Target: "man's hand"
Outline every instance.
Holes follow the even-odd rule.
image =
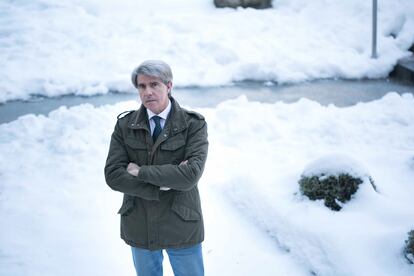
[[[136,164],[131,162],[132,163],[129,163],[126,169],[128,173],[134,176],[138,176],[139,171],[140,167]]]
[[[171,189],[172,188],[164,187],[160,187],[160,190],[163,191],[167,191]],[[179,165],[179,166],[184,165],[186,165],[188,162],[188,160],[186,160],[182,161]]]

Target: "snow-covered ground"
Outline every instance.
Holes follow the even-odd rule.
[[[414,101],[412,94],[389,93],[382,99],[345,108],[326,106],[304,99],[296,103],[262,103],[249,101],[244,96],[223,102],[213,108],[195,108],[205,115],[209,125],[210,154],[200,186],[206,223],[206,240],[203,245],[207,275],[312,275],[344,275],[349,276],[372,275],[413,275],[414,267],[407,264],[401,253],[408,231],[414,228],[414,210],[411,205],[414,188]],[[110,190],[104,182],[103,171],[110,136],[118,113],[136,107],[135,101],[98,107],[86,104],[70,108],[62,107],[45,116],[26,115],[10,123],[0,125],[0,275],[51,275],[134,275],[129,248],[119,239],[119,219],[116,213],[121,203],[121,194]],[[368,183],[363,183],[353,199],[339,213],[327,209],[321,201],[314,202],[300,196],[298,182],[301,174],[313,160],[326,156],[334,164],[337,160],[331,154],[344,154],[355,160],[354,169],[369,173],[374,180],[379,192],[375,192]]]
[[[381,99],[344,108],[303,99],[295,103],[249,101],[245,96],[223,101],[216,106],[190,106],[205,115],[209,125],[210,152],[205,172],[200,184],[207,239],[203,242],[207,275],[318,275],[322,276],[399,275],[414,275],[414,266],[407,264],[401,253],[408,231],[414,228],[414,210],[411,203],[414,189],[414,99],[412,94],[399,95],[391,92]],[[407,50],[414,41],[414,0],[379,0],[379,59],[370,59],[371,1],[349,0],[279,0],[268,10],[238,9],[215,9],[208,0],[126,0],[122,1],[106,0],[2,0],[0,6],[0,103],[15,99],[27,99],[33,94],[56,96],[72,93],[82,95],[102,94],[112,90],[132,92],[129,76],[131,69],[146,58],[164,59],[172,65],[176,86],[215,86],[247,79],[283,83],[325,78],[373,78],[386,76],[398,59],[409,54]],[[46,115],[27,115],[0,126],[0,276],[134,275],[130,251],[119,237],[119,218],[117,214],[122,195],[109,189],[104,181],[103,169],[111,133],[118,113],[138,107],[138,103],[130,101],[97,107],[87,104],[67,108],[63,106]],[[354,162],[351,169],[369,174],[379,189],[376,193],[368,182],[363,183],[354,198],[338,212],[327,209],[321,201],[313,202],[299,194],[298,180],[309,164],[321,158],[336,168],[344,159],[340,156],[349,156]]]
[[[0,102],[16,99],[26,99],[32,94],[55,96],[72,93],[84,95],[103,94],[110,90],[131,91],[129,75],[133,67],[146,59],[152,58],[163,59],[172,65],[177,86],[207,86],[229,84],[235,81],[250,79],[282,83],[327,78],[370,78],[385,77],[392,69],[398,59],[409,54],[407,50],[414,42],[414,0],[379,0],[378,59],[371,59],[371,1],[351,0],[274,0],[274,8],[266,10],[242,9],[215,9],[212,0],[122,0],[59,0],[1,0],[0,7]]]

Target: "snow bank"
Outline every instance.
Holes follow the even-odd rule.
[[[326,78],[375,78],[387,76],[399,58],[408,55],[407,49],[414,43],[414,3],[410,0],[384,0],[379,3],[379,58],[375,60],[370,59],[371,45],[371,1],[350,0],[346,1],[334,0],[277,0],[273,9],[264,10],[244,9],[214,9],[213,1],[203,0],[159,0],[155,1],[133,0],[118,1],[108,0],[69,1],[63,0],[58,2],[49,0],[17,1],[5,0],[0,3],[0,102],[16,99],[26,99],[33,94],[56,96],[71,93],[81,95],[104,94],[111,90],[130,91],[129,74],[136,65],[146,59],[155,58],[165,60],[172,65],[177,86],[210,86],[226,84],[246,79],[284,83]]]
[[[349,156],[345,154],[329,154],[311,162],[311,163],[306,166],[302,174],[304,176],[310,177],[315,176],[338,176],[341,174],[348,174],[355,178],[364,179],[369,176],[368,171],[360,164],[355,160]]]
[[[206,116],[209,126],[210,153],[206,169],[200,185],[207,229],[204,250],[207,273],[213,275],[273,275],[280,274],[297,276],[308,275],[311,270],[319,275],[412,275],[414,268],[406,264],[401,252],[407,232],[413,228],[414,214],[412,203],[414,172],[412,166],[414,143],[414,97],[410,94],[390,93],[380,100],[347,108],[338,108],[332,105],[325,107],[315,102],[303,99],[294,104],[277,103],[269,104],[248,101],[246,97],[224,102],[213,108],[197,109]],[[134,275],[129,248],[119,239],[119,219],[116,213],[121,203],[121,195],[109,189],[104,182],[103,171],[110,136],[118,113],[136,107],[136,102],[125,102],[112,106],[94,107],[86,104],[70,108],[62,107],[45,116],[26,115],[10,123],[0,125],[0,245],[0,275]],[[313,202],[299,195],[298,180],[305,166],[318,157],[344,151],[365,166],[376,181],[380,193],[376,193],[367,185],[362,185],[355,197],[338,213],[329,210],[320,202]]]
[[[244,97],[219,105],[215,111],[208,115],[212,145],[206,182],[215,184],[214,189],[227,195],[231,202],[278,245],[303,262],[303,266],[319,275],[412,275],[414,267],[409,268],[401,254],[407,232],[413,228],[414,213],[411,208],[414,172],[407,162],[412,159],[414,144],[414,98],[407,94],[401,97],[392,92],[381,100],[348,108],[338,108],[334,106],[323,107],[316,103],[304,99],[295,104],[288,105],[280,103],[264,104],[249,102]],[[308,163],[322,156],[337,152],[346,153],[363,165],[353,169],[361,173],[369,171],[375,181],[380,193],[374,192],[371,185],[361,185],[354,199],[345,206],[339,214],[329,210],[320,202],[314,202],[300,196],[298,181]],[[341,160],[330,159],[334,168],[341,164]]]

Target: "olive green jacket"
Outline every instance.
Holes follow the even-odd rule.
[[[153,250],[168,248],[180,248],[189,246],[202,242],[204,238],[204,228],[199,193],[197,185],[203,171],[208,152],[207,125],[202,115],[181,108],[175,100],[171,98],[172,108],[163,129],[156,142],[152,141],[146,108],[142,106],[136,111],[131,112],[118,120],[111,138],[110,146],[105,168],[105,176],[107,184],[114,190],[124,193],[123,203],[118,213],[121,215],[121,237],[128,245]],[[125,171],[129,162],[136,163],[140,168],[138,176],[134,176]],[[172,188],[167,191],[161,191],[160,187]],[[179,164],[188,159],[186,164]]]

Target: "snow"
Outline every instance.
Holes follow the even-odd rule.
[[[301,175],[308,177],[317,176],[319,177],[338,176],[342,174],[347,174],[352,176],[355,178],[364,179],[369,177],[369,172],[365,169],[363,165],[359,163],[351,157],[345,154],[340,154],[332,154],[319,158],[308,164],[304,171]]]
[[[380,58],[371,60],[371,1],[345,0],[282,0],[274,1],[274,8],[265,10],[243,9],[215,9],[211,0],[156,0],[152,1],[138,0],[86,0],[63,0],[59,1],[45,0],[5,0],[0,2],[0,96],[0,102],[18,99],[27,99],[32,95],[57,96],[67,94],[87,95],[104,94],[110,91],[132,92],[132,87],[128,80],[132,69],[145,59],[163,59],[172,66],[177,86],[206,86],[229,85],[240,80],[257,80],[266,83],[293,83],[324,78],[377,78],[387,76],[399,58],[410,55],[407,49],[414,43],[414,2],[410,0],[379,0],[378,50]]]
[[[414,95],[390,92],[381,99],[344,108],[303,99],[293,103],[262,103],[248,100],[245,95],[210,107],[189,106],[205,115],[209,128],[210,152],[204,175],[199,183],[206,226],[206,239],[203,246],[207,275],[347,275],[414,275],[414,269],[401,254],[408,231],[413,230],[414,212],[411,201],[414,190]],[[0,103],[18,99],[27,99],[34,95],[59,96],[67,94],[86,95],[106,94],[111,91],[134,92],[128,78],[132,68],[145,59],[163,59],[172,65],[176,87],[230,85],[241,80],[257,80],[268,86],[283,83],[294,83],[323,78],[377,78],[387,76],[399,58],[409,55],[408,49],[414,42],[414,2],[410,0],[379,0],[378,59],[371,59],[371,1],[347,0],[274,0],[274,8],[266,10],[242,9],[215,9],[211,0],[123,0],[62,0],[0,1]],[[117,213],[123,196],[111,190],[105,183],[103,172],[110,136],[118,113],[138,107],[138,102],[130,101],[100,107],[84,104],[68,108],[63,106],[45,115],[28,114],[0,127],[0,275],[26,276],[85,275],[135,275],[130,250],[119,237],[119,218]],[[302,174],[311,174],[322,170],[338,173],[345,169],[361,176],[371,176],[375,183],[377,193],[366,180],[339,212],[330,211],[321,201],[311,201],[300,194],[298,182]],[[166,275],[173,275],[165,261]]]
[[[414,213],[412,206],[412,196],[414,192],[414,99],[412,94],[389,93],[381,99],[344,108],[340,108],[333,105],[323,106],[316,102],[304,99],[294,103],[262,103],[250,101],[244,96],[222,102],[215,107],[193,108],[205,115],[209,128],[210,151],[205,171],[199,184],[206,227],[206,239],[203,245],[207,275],[311,275],[311,271],[319,275],[413,275],[414,267],[409,265],[401,253],[409,231],[413,229]],[[121,203],[122,195],[113,191],[104,183],[103,169],[110,137],[118,113],[138,107],[135,101],[97,107],[85,104],[69,108],[61,107],[44,116],[26,115],[12,122],[0,125],[0,275],[134,275],[130,250],[119,237],[119,218],[116,213]],[[298,181],[308,166],[319,168],[328,163],[335,169],[344,163],[360,173],[370,173],[378,189],[376,193],[368,183],[363,183],[351,201],[345,204],[340,212],[331,211],[320,201],[312,201],[300,195]],[[312,163],[321,158],[330,162]],[[167,275],[172,275],[166,261]]]

